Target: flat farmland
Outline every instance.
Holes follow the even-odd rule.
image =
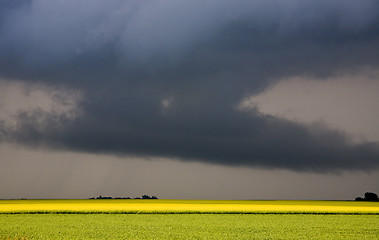
[[[138,239],[379,239],[379,203],[344,201],[219,201],[197,200],[114,200],[0,200],[0,239]]]
[[[350,239],[379,239],[379,215],[324,215],[302,214],[0,214],[0,239]]]
[[[379,214],[379,202],[373,202],[337,201],[260,201],[238,200],[226,201],[228,200],[152,200],[132,199],[128,200],[120,199],[103,199],[99,200],[0,200],[0,213],[142,213],[148,214],[153,213],[169,213],[173,214],[178,213],[216,213],[220,214],[225,213],[235,213],[255,214],[259,213],[298,214]]]

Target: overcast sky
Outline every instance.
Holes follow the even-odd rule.
[[[379,190],[379,140],[379,2],[375,0],[352,1],[348,0],[195,0],[191,1],[171,0],[5,0],[0,3],[0,198],[85,198],[94,195],[132,196],[150,194],[165,198],[250,199],[351,199],[368,191]]]

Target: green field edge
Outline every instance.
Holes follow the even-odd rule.
[[[37,210],[39,211],[24,211],[4,212],[0,212],[0,215],[28,214],[257,214],[255,215],[261,214],[284,215],[296,215],[294,214],[301,215],[379,215],[379,212],[325,212],[303,211],[282,211],[278,212],[272,211],[64,211],[66,210],[60,211],[43,211]]]

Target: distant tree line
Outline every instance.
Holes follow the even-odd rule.
[[[379,201],[378,195],[374,193],[370,192],[366,192],[364,195],[364,198],[360,197],[358,197],[354,200],[357,201]]]
[[[135,198],[127,197],[111,197],[101,196],[101,195],[97,197],[92,197],[88,199],[157,199],[159,198],[155,196],[151,196],[151,197],[148,195],[142,195],[142,197],[133,197]]]

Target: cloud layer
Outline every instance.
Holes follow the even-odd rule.
[[[198,1],[150,0],[139,1],[33,0],[5,1],[0,4],[0,77],[9,81],[21,81],[34,85],[80,92],[82,96],[77,104],[81,114],[74,119],[40,110],[20,112],[17,117],[17,127],[10,129],[0,123],[2,141],[14,141],[22,144],[43,145],[54,148],[122,155],[159,156],[229,165],[238,165],[318,171],[339,170],[367,170],[379,167],[379,143],[353,144],[345,134],[320,126],[307,126],[261,114],[256,109],[249,112],[242,111],[237,107],[244,98],[261,92],[269,86],[289,77],[310,76],[321,79],[341,74],[354,73],[379,67],[379,3],[374,0],[353,1],[247,0]]]

